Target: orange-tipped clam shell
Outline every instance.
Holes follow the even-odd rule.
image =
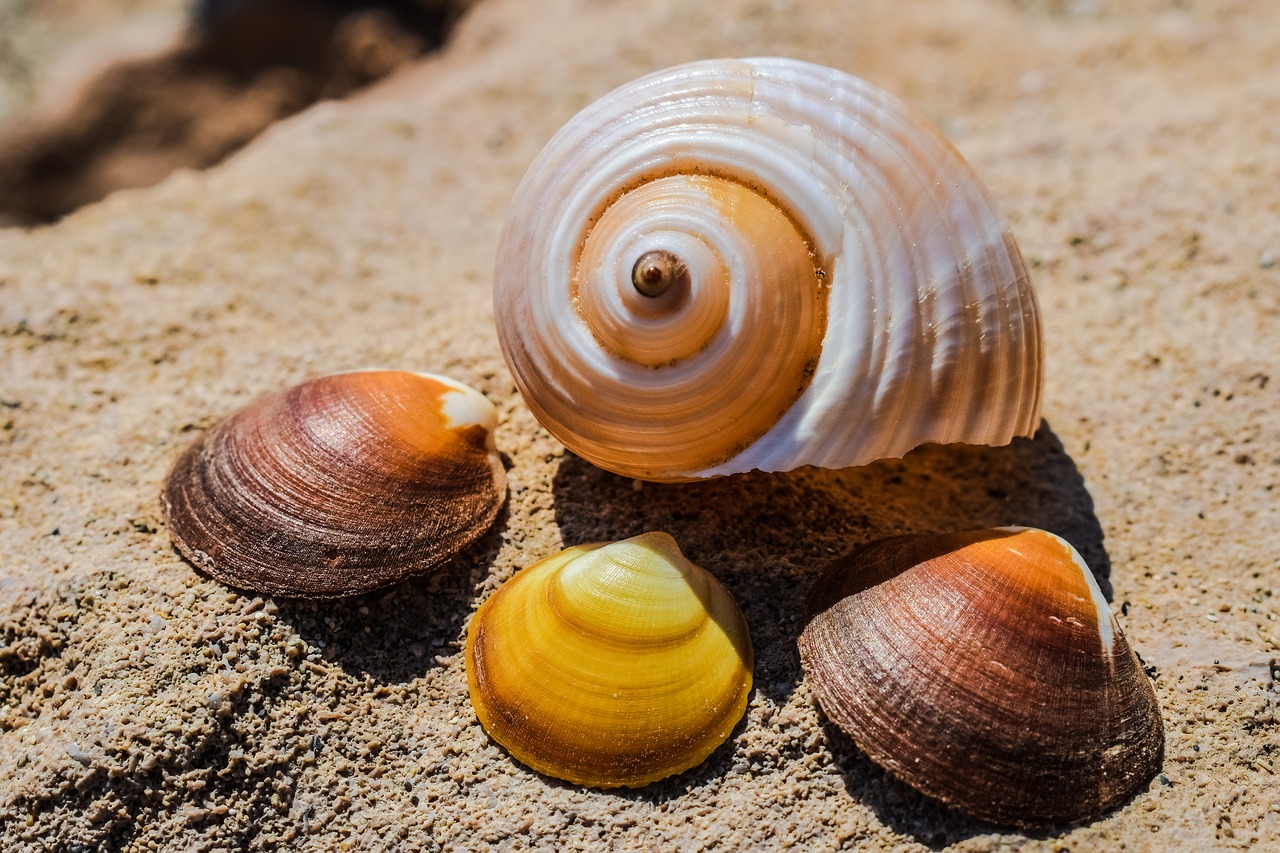
[[[799,647],[806,676],[825,713],[874,760],[907,783],[963,811],[1002,824],[1034,826],[1083,820],[1115,807],[1156,773],[1162,753],[1163,729],[1152,686],[1120,630],[1088,567],[1066,541],[1040,530],[1009,528],[938,536],[905,536],[869,544],[833,564],[816,585]]]
[[[173,541],[182,554],[214,577],[236,587],[286,596],[325,598],[358,594],[429,572],[446,562],[491,526],[506,496],[506,476],[492,440],[497,411],[480,393],[450,379],[400,371],[360,371],[322,377],[263,398],[214,426],[181,456],[169,475],[161,496]]]

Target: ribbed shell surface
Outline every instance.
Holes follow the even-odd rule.
[[[725,740],[745,711],[752,680],[753,652],[744,618],[727,590],[709,573],[687,560],[669,535],[655,532],[619,542],[582,545],[564,550],[520,571],[483,604],[471,621],[466,646],[469,694],[483,728],[515,757],[541,773],[583,785],[607,787],[644,785],[698,765]]]
[[[521,392],[539,420],[570,449],[605,468],[645,479],[674,480],[812,465],[846,467],[902,454],[927,442],[1002,444],[1037,427],[1042,373],[1040,324],[1034,296],[1017,246],[988,192],[946,138],[915,110],[861,79],[821,66],[787,59],[710,60],[665,70],[624,86],[583,110],[556,135],[533,164],[513,201],[495,267],[495,313],[504,354]],[[649,250],[670,250],[689,262],[690,285],[661,305],[636,296],[629,279],[635,259]],[[777,211],[768,223],[751,196]],[[670,360],[652,354],[670,341]]]
[[[399,371],[357,371],[318,378],[262,398],[215,425],[182,454],[168,476],[161,497],[173,542],[188,559],[218,579],[240,588],[288,596],[327,598],[363,593],[436,569],[490,528],[506,496],[506,474],[493,442],[497,411],[478,391],[447,378]]]
[[[1115,806],[1152,778],[1159,766],[1164,730],[1151,683],[1126,640],[1086,564],[1066,541],[1039,529],[1007,528],[936,536],[904,536],[872,543],[833,563],[814,587],[808,622],[799,640],[802,668],[824,712],[874,760],[907,783],[962,810],[1002,824],[1037,826],[1086,819]]]

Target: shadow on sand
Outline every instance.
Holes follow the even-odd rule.
[[[1015,524],[1043,528],[1067,538],[1093,568],[1109,598],[1110,567],[1092,500],[1079,471],[1047,423],[1034,436],[1003,447],[927,446],[900,458],[849,470],[806,469],[782,474],[753,473],[703,482],[666,485],[640,482],[614,475],[566,452],[552,481],[555,517],[566,545],[623,538],[662,529],[674,536],[687,556],[716,575],[735,595],[751,628],[756,658],[754,691],[782,705],[803,680],[795,642],[804,624],[805,602],[810,586],[828,561],[868,541],[906,533],[937,533]],[[480,584],[500,551],[509,511],[505,506],[492,531],[434,576],[347,600],[316,602],[280,600],[280,613],[309,643],[324,643],[325,657],[357,677],[363,674],[380,683],[408,682],[436,667],[435,656],[453,654]],[[934,849],[997,829],[920,794],[874,765],[843,733],[827,723],[826,742],[851,797],[870,808],[884,824]],[[749,713],[726,742],[698,767],[641,789],[610,791],[613,796],[659,804],[683,796],[688,790],[715,784],[744,761],[739,752]]]
[[[827,562],[867,542],[899,534],[949,532],[1007,525],[1024,525],[1050,530],[1070,542],[1094,570],[1108,599],[1110,566],[1093,503],[1080,472],[1046,422],[1033,437],[1002,447],[926,446],[898,459],[847,470],[804,469],[782,474],[753,473],[703,482],[674,484],[642,483],[601,470],[567,452],[553,481],[555,515],[566,545],[625,538],[655,529],[672,533],[688,557],[717,576],[735,595],[751,628],[756,657],[755,689],[781,705],[803,680],[796,643],[804,624],[805,603],[810,587]],[[842,732],[827,724],[827,742],[852,797],[872,809],[882,822],[928,846],[940,847],[997,829],[924,796],[877,768]],[[660,803],[720,778],[738,761],[731,739],[698,768],[622,796]]]

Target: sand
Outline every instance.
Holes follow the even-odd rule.
[[[1230,850],[1280,846],[1274,586],[1280,574],[1280,404],[1280,5],[1254,2],[888,2],[482,0],[441,50],[352,101],[322,103],[274,127],[226,163],[87,206],[50,228],[0,230],[0,847],[6,850],[507,849]],[[573,112],[615,85],[658,67],[712,55],[793,55],[856,73],[918,105],[946,131],[998,198],[1029,261],[1043,310],[1048,357],[1042,430],[1005,448],[931,447],[859,469],[747,475],[695,485],[638,485],[573,457],[534,422],[503,365],[491,320],[490,270],[506,205],[535,152]],[[795,644],[807,589],[829,557],[881,536],[1013,523],[1044,527],[1068,537],[1103,576],[1130,642],[1150,668],[1168,732],[1162,772],[1119,809],[1085,824],[1024,833],[970,820],[894,781],[825,722],[800,671]],[[477,386],[500,407],[499,446],[509,459],[510,500],[493,531],[436,576],[351,600],[311,604],[238,592],[202,575],[172,551],[157,500],[165,470],[200,430],[258,395],[325,372],[375,365],[442,372]],[[589,791],[534,775],[486,737],[467,701],[461,641],[473,608],[518,569],[559,546],[664,528],[738,597],[753,632],[756,686],[744,721],[703,766],[638,791]]]
[[[25,0],[0,0],[0,120],[21,115],[38,100],[56,99],[88,72],[123,56],[136,55],[173,39],[185,20],[185,0],[60,0],[35,4]]]

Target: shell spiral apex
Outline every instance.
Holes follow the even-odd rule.
[[[1042,372],[1040,321],[1027,273],[1014,240],[990,196],[946,138],[916,111],[858,78],[820,66],[787,59],[709,60],[658,72],[614,91],[575,116],[540,153],[515,196],[498,253],[494,296],[499,338],[514,379],[537,419],[569,448],[600,467],[647,480],[684,480],[753,470],[782,471],[806,465],[846,467],[898,455],[928,442],[1004,443],[1037,427]]]

